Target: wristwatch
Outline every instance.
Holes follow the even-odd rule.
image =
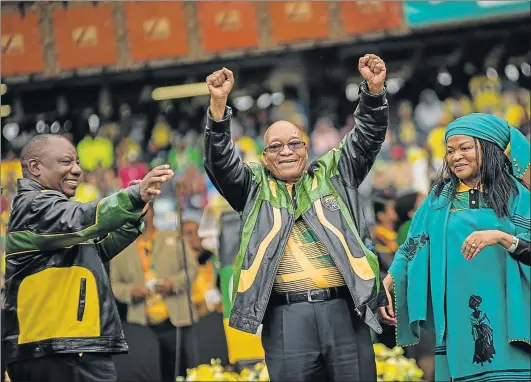
[[[508,252],[512,254],[516,249],[519,243],[519,238],[513,236],[511,245],[507,250]]]

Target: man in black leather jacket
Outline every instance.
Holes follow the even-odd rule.
[[[116,381],[116,374],[111,354],[128,352],[108,276],[103,263],[109,261],[137,238],[143,228],[143,209],[160,191],[156,185],[168,181],[174,175],[167,165],[156,167],[140,181],[99,201],[80,203],[68,199],[75,195],[81,173],[77,151],[66,138],[55,135],[41,135],[34,138],[22,150],[21,159],[24,177],[18,180],[18,187],[7,226],[6,245],[6,292],[2,310],[2,338],[8,373],[12,381]]]
[[[369,327],[381,334],[382,329],[375,315],[376,310],[387,306],[387,296],[379,278],[378,259],[367,247],[370,238],[359,203],[357,189],[371,168],[385,138],[388,122],[388,108],[384,83],[386,71],[384,62],[376,55],[366,55],[359,60],[359,70],[365,80],[360,87],[360,102],[354,114],[356,127],[346,135],[337,148],[323,155],[307,167],[307,148],[297,127],[286,121],[279,121],[270,126],[264,137],[264,166],[256,163],[245,164],[238,154],[230,135],[231,109],[225,105],[234,82],[233,73],[225,67],[209,76],[207,82],[211,98],[205,135],[205,169],[215,187],[241,217],[241,244],[234,267],[232,305],[229,326],[245,332],[256,333],[263,323],[262,340],[271,381],[333,380],[338,381],[363,381],[376,380],[375,361]]]

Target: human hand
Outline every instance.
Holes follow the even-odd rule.
[[[160,184],[169,181],[174,175],[173,171],[171,170],[169,165],[163,165],[153,168],[140,182],[140,195],[143,201],[146,203],[150,202],[154,196],[160,195]]]
[[[360,58],[358,68],[360,73],[367,82],[368,88],[371,94],[377,94],[381,93],[384,89],[384,83],[386,76],[386,67],[384,62],[381,58],[376,55],[372,54],[367,54]]]
[[[464,256],[467,261],[478,255],[485,247],[497,244],[501,239],[502,232],[495,230],[486,230],[484,231],[476,231],[469,235],[465,240],[462,247],[461,252]]]
[[[149,290],[148,289],[145,285],[139,284],[137,285],[135,285],[131,291],[131,297],[134,299],[143,299],[149,294]]]
[[[173,290],[173,286],[171,280],[167,278],[163,279],[157,281],[159,282],[156,283],[154,288],[156,293],[158,293],[164,296],[166,296],[170,294]]]
[[[389,304],[385,307],[379,307],[378,310],[382,322],[388,325],[396,326],[397,322],[394,312],[393,305],[393,300],[391,294],[394,288],[394,283],[392,277],[388,274],[383,281],[383,285],[386,293]]]
[[[214,72],[206,78],[207,87],[211,96],[210,103],[210,111],[214,120],[221,120],[223,117],[228,97],[234,84],[234,77],[232,71],[226,68]]]

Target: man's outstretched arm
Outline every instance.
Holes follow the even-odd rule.
[[[121,190],[99,201],[84,203],[69,200],[65,195],[55,191],[47,191],[41,193],[33,199],[31,207],[26,216],[26,229],[7,233],[6,238],[6,254],[11,254],[20,252],[37,250],[44,251],[66,248],[105,236],[127,224],[140,224],[142,210],[147,202],[161,192],[153,186],[168,181],[173,176],[173,172],[167,166],[159,166],[151,171],[140,183]]]
[[[360,86],[360,101],[354,113],[355,127],[345,137],[340,145],[340,154],[338,162],[338,170],[346,184],[357,187],[361,184],[370,170],[384,142],[388,126],[388,105],[386,97],[385,83],[386,71],[385,63],[378,56],[371,54],[360,58],[359,63],[359,70],[364,79]]]
[[[207,175],[220,194],[224,197],[235,211],[239,212],[243,211],[252,183],[252,170],[247,166],[239,155],[230,133],[230,126],[232,115],[232,109],[226,106],[228,97],[234,83],[234,77],[230,70],[224,68],[210,75],[207,79],[207,85],[211,95],[210,106],[207,112],[207,124],[205,133],[204,156],[204,164]]]

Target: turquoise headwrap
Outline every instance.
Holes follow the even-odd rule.
[[[506,150],[510,143],[510,152],[513,174],[517,178],[521,179],[529,166],[531,158],[531,147],[529,142],[523,134],[517,129],[508,125],[507,121],[493,115],[481,113],[473,113],[466,116],[456,119],[447,126],[445,132],[445,142],[452,136],[457,135],[464,135],[479,138],[493,143],[499,146],[502,150]]]

